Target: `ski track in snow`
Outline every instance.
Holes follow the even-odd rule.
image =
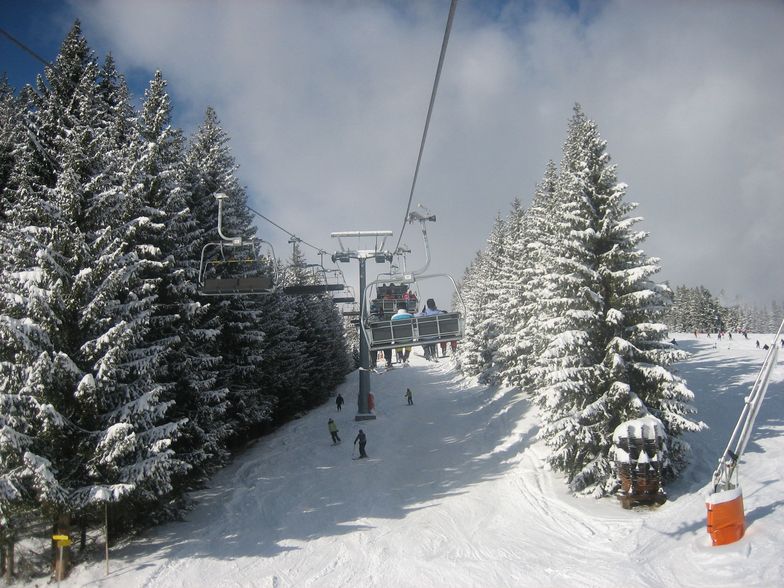
[[[748,345],[736,343],[734,349],[712,349],[713,342],[691,338],[682,344],[695,356],[676,367],[695,393],[700,417],[712,427],[706,432],[686,436],[695,448],[691,466],[667,489],[671,499],[660,507],[623,510],[615,498],[598,500],[570,495],[562,478],[545,467],[546,447],[536,440],[537,412],[519,389],[487,388],[456,376],[448,359],[433,365],[415,354],[411,367],[370,376],[377,405],[377,420],[354,422],[357,372],[340,388],[347,402],[340,413],[331,401],[254,444],[214,477],[209,488],[196,493],[197,507],[182,521],[151,530],[145,537],[113,548],[112,574],[104,578],[102,562],[80,566],[63,586],[227,587],[374,586],[414,587],[509,586],[657,587],[666,586],[779,586],[784,569],[779,552],[784,542],[784,512],[779,469],[772,457],[784,450],[783,367],[779,361],[741,472],[747,516],[747,537],[732,545],[712,548],[705,527],[704,494],[716,461],[738,417],[762,356]],[[367,432],[369,460],[351,461],[352,442],[359,428]],[[338,421],[342,443],[332,447],[326,424],[328,416]],[[407,386],[414,390],[414,406],[408,406],[403,395]]]

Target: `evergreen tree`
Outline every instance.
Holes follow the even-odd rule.
[[[96,502],[155,498],[172,490],[171,477],[181,467],[168,448],[177,426],[166,419],[167,402],[160,400],[162,390],[152,376],[162,357],[159,349],[143,345],[155,299],[154,286],[144,279],[144,264],[138,255],[148,244],[132,240],[145,220],[133,215],[137,210],[125,206],[123,215],[107,218],[108,203],[121,197],[117,179],[122,167],[108,131],[113,122],[98,90],[99,70],[76,22],[66,39],[54,65],[46,70],[46,80],[39,77],[36,92],[29,91],[29,141],[20,148],[12,179],[16,192],[13,216],[18,255],[10,272],[26,278],[10,284],[17,296],[34,288],[36,309],[25,309],[27,316],[37,318],[39,348],[29,350],[47,369],[39,371],[32,401],[47,407],[47,422],[30,442],[32,450],[24,454],[32,473],[29,479],[30,492],[47,511],[55,515],[77,512]]]
[[[247,438],[251,432],[269,421],[275,399],[260,387],[261,348],[265,345],[261,328],[263,302],[261,297],[215,297],[207,313],[202,316],[197,331],[211,338],[200,346],[205,358],[220,359],[214,364],[217,371],[215,383],[210,388],[226,398],[225,411],[221,418],[224,424],[219,428],[221,436],[237,443]],[[229,138],[221,127],[215,110],[208,108],[204,121],[191,141],[186,158],[186,177],[183,185],[188,195],[188,207],[195,225],[191,237],[191,250],[200,252],[206,243],[221,241],[217,231],[217,206],[214,195],[221,193],[228,196],[223,205],[222,229],[225,235],[250,240],[256,235],[246,203],[248,197],[235,176],[237,166],[228,146]],[[222,268],[227,274],[239,275],[248,269],[243,263],[234,263]],[[251,269],[257,269],[256,264],[251,264]]]
[[[474,260],[465,273],[462,286],[467,311],[466,326],[466,333],[458,349],[458,361],[462,370],[469,375],[479,376],[481,382],[495,382],[499,381],[498,366],[498,337],[501,327],[501,320],[498,314],[500,307],[500,298],[504,285],[499,277],[503,272],[502,260],[506,237],[506,224],[499,214],[488,240],[488,245],[486,249],[478,253]]]
[[[525,260],[527,239],[523,229],[525,213],[519,198],[515,198],[504,224],[503,245],[499,248],[498,273],[494,281],[497,294],[496,298],[489,311],[495,315],[504,328],[500,330],[494,343],[495,348],[493,374],[489,381],[499,382],[503,380],[509,381],[509,367],[516,361],[519,351],[516,327],[525,322],[522,313],[524,308],[523,301],[524,294],[523,271]]]
[[[514,246],[516,251],[515,288],[517,299],[515,303],[515,314],[511,316],[508,328],[511,334],[511,343],[508,353],[504,378],[508,382],[530,391],[533,383],[530,373],[534,361],[543,348],[544,342],[539,333],[539,308],[540,294],[546,290],[544,280],[546,276],[545,255],[552,245],[553,233],[550,226],[557,173],[555,165],[549,161],[542,183],[537,186],[531,205],[525,212]]]
[[[665,426],[671,471],[676,472],[682,466],[688,446],[679,438],[684,431],[699,431],[704,425],[688,419],[696,410],[690,405],[693,395],[681,380],[666,368],[684,355],[663,341],[667,327],[658,322],[671,298],[669,289],[648,279],[659,270],[658,260],[649,258],[637,247],[648,235],[631,230],[640,219],[627,216],[637,205],[624,202],[626,186],[617,181],[614,168],[596,126],[576,107],[569,129],[556,192],[557,240],[550,254],[549,295],[545,319],[549,342],[537,361],[540,381],[545,385],[537,397],[544,423],[540,433],[552,450],[548,460],[554,468],[564,472],[572,489],[600,494],[614,490],[608,453],[614,428],[623,421],[649,414],[658,417]]]
[[[3,74],[0,78],[0,200],[3,204],[0,208],[0,229],[5,221],[10,204],[8,200],[11,196],[10,182],[12,170],[16,158],[14,154],[16,146],[22,142],[23,127],[22,112],[22,102],[16,97],[13,89],[8,82],[7,75]]]

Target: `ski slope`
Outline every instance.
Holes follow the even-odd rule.
[[[576,498],[567,493],[562,479],[544,466],[545,448],[536,440],[536,411],[518,390],[489,388],[461,379],[447,359],[435,365],[414,354],[411,367],[400,367],[371,377],[377,420],[355,423],[357,373],[340,388],[347,402],[340,413],[332,401],[260,440],[215,477],[210,488],[195,495],[199,505],[181,522],[164,525],[135,540],[112,548],[109,576],[101,560],[77,568],[62,586],[153,587],[303,587],[307,586],[448,587],[563,587],[780,586],[784,575],[784,501],[780,457],[784,451],[784,360],[779,360],[740,472],[748,530],[745,538],[735,544],[713,548],[705,528],[704,496],[718,457],[724,448],[763,359],[763,351],[755,349],[755,339],[768,343],[772,336],[750,335],[750,340],[721,341],[690,335],[675,336],[694,356],[677,367],[697,396],[698,415],[711,429],[688,437],[695,451],[691,465],[679,481],[666,487],[670,499],[662,507],[623,510],[616,499]],[[369,459],[352,461],[352,442],[360,426],[367,434]],[[338,422],[342,444],[333,447],[326,425],[330,416]],[[403,395],[407,386],[414,391],[414,405],[409,407]]]

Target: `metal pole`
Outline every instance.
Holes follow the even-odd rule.
[[[366,420],[373,417],[369,414],[368,401],[368,397],[370,389],[370,376],[369,371],[370,365],[369,350],[367,341],[364,331],[364,321],[360,319],[360,364],[359,379],[358,412],[354,420]],[[365,309],[366,269],[366,258],[359,257],[360,303],[360,308]]]
[[[108,577],[109,574],[109,543],[108,520],[108,501],[104,503],[105,505],[105,540],[105,572]]]

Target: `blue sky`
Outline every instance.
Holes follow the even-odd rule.
[[[434,270],[460,275],[488,234],[497,213],[506,214],[514,197],[528,203],[549,159],[558,162],[573,104],[578,101],[597,124],[642,221],[638,227],[651,233],[642,248],[663,261],[658,279],[725,291],[726,301],[768,302],[783,299],[784,265],[779,261],[784,221],[781,187],[784,183],[784,119],[779,112],[784,99],[784,2],[777,0],[627,0],[492,2],[460,0],[414,199],[439,216],[430,230]],[[138,98],[157,68],[168,81],[176,124],[190,133],[201,121],[206,108],[213,105],[228,134],[253,206],[307,241],[332,250],[331,231],[386,229],[400,231],[450,1],[417,2],[238,0],[72,0],[68,2],[4,0],[0,25],[49,60],[76,17],[88,41],[101,59],[110,50]],[[0,36],[0,63],[15,87],[33,80],[41,65]],[[408,266],[418,267],[423,250],[417,230],[407,230],[403,240],[414,250]],[[262,223],[262,236],[274,241],[278,252],[288,251],[287,236]]]
[[[27,46],[44,59],[50,61],[56,56],[63,38],[72,25],[76,14],[71,8],[70,4],[54,0],[3,0],[0,10],[0,27]],[[11,85],[18,88],[28,83],[34,83],[36,75],[42,71],[42,66],[37,59],[15,45],[4,36],[0,36],[0,66],[8,75]]]

